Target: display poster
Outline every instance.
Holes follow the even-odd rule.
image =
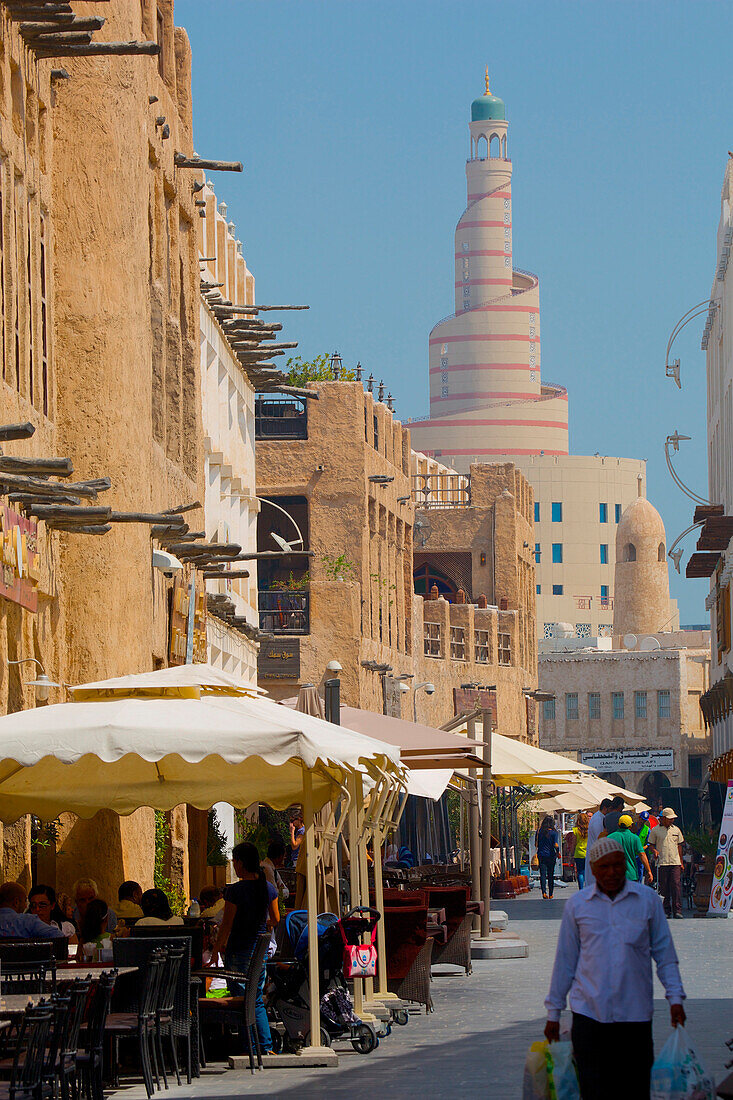
[[[714,869],[708,916],[728,917],[733,895],[733,780],[728,780]]]
[[[0,509],[0,596],[20,605],[32,612],[37,612],[38,596],[37,588],[40,577],[40,558],[38,542],[37,524],[4,505]]]
[[[189,570],[188,575],[175,580],[171,595],[169,647],[169,665],[179,665],[187,663],[205,663],[207,659],[206,604],[205,584],[199,573]],[[192,589],[195,594],[192,602],[191,598]],[[195,584],[191,584],[195,575]]]

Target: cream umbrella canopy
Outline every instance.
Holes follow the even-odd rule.
[[[0,821],[11,822],[28,812],[50,820],[66,810],[86,818],[105,808],[125,816],[143,805],[165,810],[185,802],[205,810],[222,799],[244,806],[261,799],[281,809],[295,801],[303,801],[307,851],[315,852],[314,811],[343,792],[348,774],[375,765],[392,772],[399,770],[399,752],[393,747],[303,714],[289,713],[264,700],[240,696],[211,696],[201,699],[201,688],[184,686],[177,689],[165,686],[158,697],[150,697],[151,688],[143,688],[144,698],[133,698],[125,688],[121,698],[108,688],[102,688],[103,701],[70,702],[0,717]],[[319,1044],[320,1028],[315,881],[315,854],[308,856],[308,921],[311,1046]]]

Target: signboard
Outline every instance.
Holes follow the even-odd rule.
[[[709,916],[728,917],[733,896],[733,781],[728,781],[718,843],[708,914]]]
[[[382,677],[383,701],[383,713],[388,716],[398,718],[402,718],[401,707],[401,699],[402,693],[400,689],[400,681],[396,680],[394,676],[386,675]]]
[[[299,680],[300,676],[300,638],[282,636],[270,641],[266,641],[261,644],[258,656],[258,678]]]
[[[497,729],[498,720],[497,709],[497,694],[495,689],[486,690],[471,688],[453,688],[454,702],[454,711],[456,715],[468,713],[477,708],[487,709],[491,712],[493,730]]]
[[[18,604],[32,612],[37,612],[37,587],[40,577],[40,556],[38,546],[37,524],[22,516],[4,504],[0,509],[2,546],[0,576],[0,595],[6,599]]]
[[[614,771],[623,772],[668,771],[674,771],[674,751],[670,749],[641,749],[639,750],[600,751],[582,751],[581,756],[582,762],[591,766],[601,773]]]
[[[206,597],[203,579],[196,573],[194,582],[194,570],[190,570],[189,576],[176,579],[173,586],[170,619],[169,654],[169,665],[181,665],[187,663],[204,663],[208,660],[206,625]],[[191,592],[196,593],[192,602]]]

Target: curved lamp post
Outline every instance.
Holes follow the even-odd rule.
[[[669,356],[673,342],[685,326],[698,317],[709,311],[711,307],[717,308],[719,303],[713,299],[706,299],[692,307],[681,317],[675,326],[669,338],[666,350],[665,363],[665,375],[673,379],[681,390],[680,367],[680,360],[676,359],[670,365]]]

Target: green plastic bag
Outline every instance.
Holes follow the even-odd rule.
[[[580,1100],[580,1093],[577,1072],[573,1057],[572,1045],[570,1041],[548,1043],[545,1054],[548,1084],[548,1094],[551,1100]]]

